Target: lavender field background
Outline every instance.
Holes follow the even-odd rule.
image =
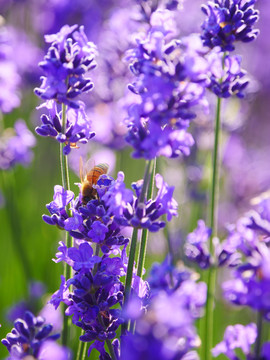
[[[78,196],[79,170],[80,155],[86,161],[90,158],[94,164],[109,163],[109,175],[116,179],[119,171],[125,172],[125,184],[129,189],[132,183],[144,177],[145,159],[132,157],[132,147],[126,142],[128,111],[130,104],[138,102],[136,94],[128,89],[128,85],[134,82],[134,76],[129,68],[132,56],[127,51],[136,47],[135,34],[148,32],[149,24],[141,18],[140,3],[161,6],[167,3],[172,3],[176,32],[173,38],[182,39],[192,33],[202,33],[201,26],[206,16],[199,7],[207,1],[195,0],[176,1],[94,0],[24,0],[20,1],[0,0],[0,208],[0,258],[1,268],[0,283],[1,289],[0,306],[1,340],[12,329],[15,314],[10,309],[21,301],[37,316],[60,285],[64,265],[52,261],[56,256],[59,241],[64,241],[65,231],[44,222],[41,215],[49,213],[45,206],[53,200],[54,186],[62,184],[59,156],[59,143],[52,138],[39,136],[34,129],[41,126],[40,118],[45,109],[37,107],[44,101],[33,92],[41,86],[40,77],[45,75],[38,65],[43,59],[50,45],[44,42],[44,34],[57,34],[64,25],[83,25],[87,38],[97,46],[98,55],[94,58],[98,66],[89,74],[95,86],[90,92],[79,94],[86,105],[85,110],[92,123],[91,129],[96,135],[86,144],[78,144],[78,148],[72,148],[68,156],[70,169],[70,189]],[[242,56],[242,67],[247,71],[248,85],[244,90],[244,99],[234,96],[222,100],[221,120],[220,167],[218,221],[218,233],[220,241],[226,238],[229,224],[234,224],[260,201],[259,196],[270,189],[270,41],[268,32],[270,19],[270,1],[257,0],[255,6],[260,12],[259,19],[255,26],[260,32],[256,40],[249,43],[236,42],[236,53]],[[157,232],[150,232],[146,257],[144,276],[146,280],[153,262],[162,262],[169,253],[173,254],[175,263],[180,267],[184,264],[204,280],[203,270],[186,256],[185,244],[188,234],[195,230],[198,219],[203,219],[209,228],[209,195],[211,180],[216,95],[210,92],[207,96],[209,104],[208,109],[201,103],[196,106],[196,116],[188,130],[194,139],[194,145],[190,147],[190,154],[177,156],[157,156],[156,172],[162,174],[168,186],[174,186],[174,197],[178,203],[178,216]],[[217,278],[213,338],[214,346],[222,341],[227,325],[256,323],[256,312],[248,307],[231,305],[223,296],[222,283],[231,278],[231,269],[225,267],[218,269]],[[80,329],[74,327],[71,332],[69,346],[75,359]],[[61,331],[61,311],[53,315],[57,332]],[[265,320],[263,332],[264,341],[269,341],[270,332],[269,323]],[[0,345],[0,359],[9,357],[6,348]],[[41,283],[29,292],[29,286],[33,281]],[[98,359],[99,354],[96,350],[91,353],[91,359]],[[264,298],[270,298],[270,288],[265,288]],[[131,237],[131,229],[126,229],[125,236]],[[227,359],[226,355],[220,355],[217,359]]]

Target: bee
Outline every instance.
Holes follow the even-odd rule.
[[[82,201],[84,205],[86,205],[88,201],[92,200],[97,198],[97,192],[93,185],[97,184],[97,182],[100,176],[104,174],[107,174],[109,167],[107,163],[101,163],[91,168],[90,171],[85,171],[83,164],[82,158],[80,156],[80,169],[81,187]]]

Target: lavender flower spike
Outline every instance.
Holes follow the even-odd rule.
[[[85,77],[86,73],[96,67],[94,59],[97,52],[94,44],[88,41],[82,26],[77,30],[77,25],[72,26],[64,25],[59,33],[45,36],[45,40],[52,43],[45,58],[39,65],[46,74],[42,79],[42,83],[40,87],[35,89],[36,94],[45,100],[54,99],[59,103],[63,103],[73,108],[79,108],[78,102],[74,100],[81,93],[90,91],[93,87],[93,83],[90,79]]]
[[[57,348],[58,352],[63,354],[68,355],[67,351],[61,348],[56,344],[53,346],[54,341],[61,336],[57,334],[50,335],[53,329],[52,325],[48,324],[45,324],[45,319],[39,316],[35,317],[30,311],[26,311],[23,319],[19,318],[14,322],[14,327],[11,332],[7,334],[6,338],[1,341],[7,348],[10,354],[10,359],[23,359],[27,357],[27,355],[31,355],[38,359],[48,359],[48,357],[40,357],[42,352],[44,352],[44,346]],[[65,360],[70,357],[64,357],[66,358],[60,356],[58,359]],[[57,359],[55,358],[49,358],[52,359]]]
[[[41,119],[42,125],[38,126],[35,130],[38,135],[46,137],[51,137],[56,139],[60,143],[65,143],[63,150],[64,155],[68,155],[72,148],[78,148],[77,143],[86,143],[96,134],[91,131],[91,122],[88,118],[85,112],[85,104],[80,101],[77,102],[78,108],[76,109],[72,108],[68,108],[66,114],[66,123],[65,128],[63,128],[61,119],[62,117],[62,111],[58,112],[56,104],[52,99],[41,105],[40,108],[45,106],[49,111],[49,115],[42,114]]]
[[[240,0],[216,0],[212,1],[208,1],[208,5],[202,5],[202,11],[206,14],[207,18],[202,25],[202,38],[204,45],[212,48],[219,46],[222,51],[232,51],[236,48],[234,44],[236,41],[249,42],[255,39],[259,33],[259,29],[253,29],[254,24],[258,21],[259,15],[259,11],[254,9],[254,4],[257,0],[250,0],[246,1]]]
[[[247,357],[249,359],[248,355],[251,355],[251,345],[254,344],[257,336],[257,329],[255,324],[251,322],[251,324],[244,326],[240,324],[237,324],[233,326],[228,326],[225,331],[224,340],[215,346],[212,351],[213,356],[216,357],[221,354],[225,354],[230,360],[236,360],[240,359],[236,356],[235,349],[240,348]]]
[[[0,169],[6,170],[13,167],[18,164],[20,164],[24,166],[28,166],[31,162],[33,158],[33,154],[31,148],[35,146],[36,141],[35,138],[28,128],[23,120],[20,119],[15,122],[14,129],[6,129],[0,137]]]

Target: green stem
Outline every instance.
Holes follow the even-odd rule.
[[[140,247],[139,254],[139,258],[137,270],[137,276],[142,277],[143,270],[145,261],[147,245],[148,235],[149,232],[148,229],[143,229],[142,233],[142,237]],[[156,164],[156,159],[154,159],[151,163],[151,167],[150,172],[151,170],[151,176],[147,195],[147,199],[148,199],[152,198],[153,192],[154,180]]]
[[[85,360],[87,356],[87,347],[88,343],[86,342],[84,342],[83,345],[82,350],[82,354],[81,358],[77,359],[80,360]]]
[[[138,235],[138,228],[134,228],[133,231],[130,248],[129,255],[128,265],[127,270],[125,286],[125,292],[124,296],[123,307],[127,304],[130,296],[132,280],[133,276],[133,270],[136,252],[136,248]],[[146,161],[145,173],[144,174],[143,184],[139,199],[138,200],[138,205],[143,204],[146,196],[149,182],[150,178],[150,170],[152,166],[153,160],[149,161]],[[122,326],[121,332],[124,333],[127,328],[128,330],[128,322],[125,322]]]
[[[220,128],[220,124],[221,102],[221,98],[218,97],[217,100],[216,118],[215,133],[214,152],[213,157],[213,168],[212,177],[211,196],[210,219],[210,226],[212,230],[212,237],[217,236],[217,203],[218,193],[219,167],[219,163],[218,158],[219,154],[219,148]],[[210,245],[210,252],[212,255],[213,251],[213,244],[211,240]]]
[[[220,118],[221,102],[221,98],[218,97],[217,100],[216,118],[215,125],[215,137],[213,157],[212,179],[211,192],[210,217],[210,226],[212,230],[212,234],[210,240],[210,244],[209,248],[210,254],[214,255],[213,252],[213,239],[217,234],[217,214],[218,210],[217,206],[218,190],[218,183],[219,175],[218,170],[219,164],[218,157],[219,149],[220,127]],[[208,269],[207,279],[208,291],[207,295],[206,310],[205,320],[204,337],[204,360],[211,360],[212,358],[211,350],[213,343],[213,336],[214,314],[214,298],[216,278],[216,268],[213,267]]]
[[[112,344],[110,340],[106,340],[106,344],[108,348],[108,350],[112,359],[113,360],[117,360]]]
[[[64,143],[60,143],[60,164],[61,168],[62,184],[65,190],[70,190],[69,178],[68,159],[63,153]],[[62,133],[64,134],[66,130],[66,105],[62,104]]]
[[[125,285],[125,289],[124,302],[123,306],[128,302],[130,294],[131,288],[132,279],[133,275],[133,269],[135,258],[136,248],[138,233],[138,228],[134,228],[133,231],[130,248],[129,254],[129,258],[127,272]]]
[[[64,144],[60,142],[60,162],[62,182],[62,185],[65,191],[70,190],[69,176],[68,163],[68,158],[63,153]],[[69,337],[69,332],[71,324],[71,319],[65,315],[65,305],[63,308],[63,317],[64,317],[62,337],[62,344],[66,347]],[[65,133],[66,127],[66,105],[62,104],[62,132]],[[66,280],[72,276],[72,269],[66,262],[64,265],[64,275]],[[69,247],[73,246],[73,242],[72,238],[68,232],[66,232],[66,245],[69,249]],[[69,212],[69,208],[66,208],[66,211]]]
[[[85,343],[79,340],[78,350],[77,351],[76,360],[81,360],[82,358],[82,353],[84,349],[83,346]],[[84,330],[82,328],[81,333],[82,336],[84,334]]]
[[[263,317],[262,312],[257,311],[257,336],[254,349],[255,359],[259,359],[260,357],[261,346],[262,340],[262,335],[263,321]]]
[[[139,203],[144,203],[145,198],[149,182],[150,171],[153,161],[154,160],[148,161],[147,159],[146,164],[146,166],[144,175],[143,184],[139,199]]]

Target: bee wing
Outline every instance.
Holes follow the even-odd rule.
[[[86,174],[94,168],[96,164],[95,163],[95,159],[94,161],[91,157],[90,160],[89,158],[85,164],[84,169],[85,167],[85,172]]]
[[[81,182],[83,182],[85,177],[85,174],[83,160],[81,156],[80,155],[79,170],[80,178]]]

